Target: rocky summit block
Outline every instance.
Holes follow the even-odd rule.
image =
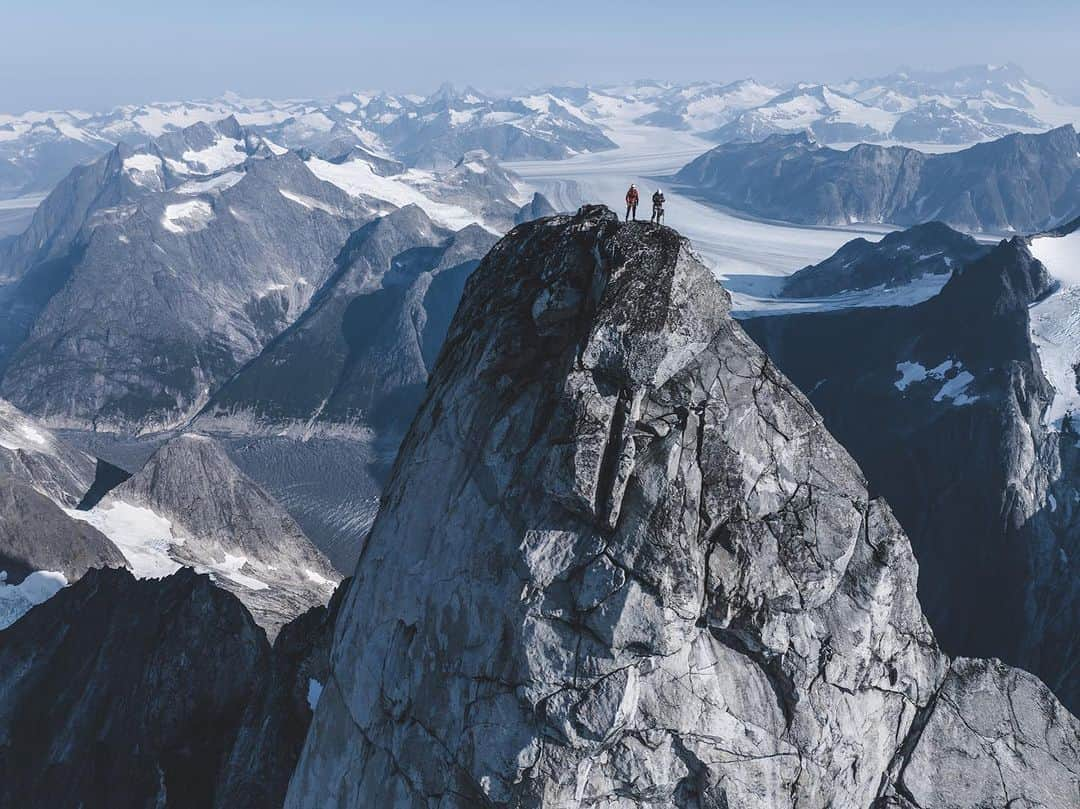
[[[421,408],[404,443],[337,624],[331,671],[288,796],[287,807],[819,807],[1029,805],[1074,807],[1080,782],[1078,724],[1037,680],[991,663],[949,660],[939,649],[916,600],[917,566],[907,539],[884,502],[869,497],[862,474],[809,404],[730,317],[728,296],[675,231],[642,223],[622,225],[608,209],[590,207],[517,227],[493,249],[470,279]],[[977,792],[964,786],[989,773]]]

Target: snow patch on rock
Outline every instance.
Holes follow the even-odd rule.
[[[55,571],[36,571],[26,576],[22,582],[16,585],[6,584],[7,571],[0,571],[0,630],[6,629],[34,606],[45,601],[69,583],[63,573]]]
[[[323,690],[323,685],[317,680],[313,678],[309,678],[307,697],[307,702],[313,713],[315,711]]]
[[[309,196],[282,189],[278,189],[281,196],[310,210],[319,210],[337,216],[341,216],[341,211],[322,201]]]
[[[244,172],[236,171],[231,171],[203,180],[195,180],[189,181],[175,189],[177,193],[193,195],[215,191],[222,191],[232,187],[244,177]]]
[[[174,535],[171,522],[149,509],[119,501],[102,504],[89,511],[65,509],[69,516],[88,523],[106,535],[123,553],[137,578],[160,578],[171,575],[182,567],[169,556],[169,547],[182,541]]]
[[[161,222],[162,226],[167,230],[173,233],[180,234],[195,232],[206,228],[213,216],[213,210],[209,203],[199,199],[187,202],[177,203],[166,206]]]
[[[1054,400],[1044,415],[1044,424],[1059,429],[1066,416],[1080,410],[1080,392],[1077,388],[1076,368],[1080,361],[1080,229],[1065,236],[1045,236],[1032,239],[1029,248],[1033,256],[1043,264],[1047,271],[1060,285],[1059,289],[1045,299],[1033,305],[1030,310],[1030,322],[1033,342],[1039,354],[1043,372],[1055,390]]]
[[[921,383],[931,379],[944,383],[933,398],[936,403],[948,399],[956,406],[963,406],[971,404],[978,400],[979,396],[971,396],[966,393],[967,388],[975,381],[974,375],[963,369],[963,364],[950,359],[929,370],[919,362],[906,361],[896,364],[896,370],[901,377],[893,383],[900,392],[905,392],[914,384]]]
[[[232,138],[220,137],[211,146],[198,150],[188,150],[183,153],[182,158],[187,165],[186,170],[206,174],[220,171],[243,162],[247,157],[242,141]]]
[[[162,160],[154,154],[136,154],[124,159],[122,165],[123,169],[135,184],[156,191],[163,190],[162,167]]]

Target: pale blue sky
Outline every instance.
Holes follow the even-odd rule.
[[[654,0],[536,0],[525,3],[489,0],[416,0],[283,2],[279,0],[99,0],[0,0],[0,111],[68,107],[99,109],[121,102],[216,96],[226,90],[261,96],[323,96],[358,88],[427,92],[446,80],[497,91],[554,83],[600,83],[650,77],[678,80],[700,78],[726,80],[749,76],[771,81],[826,81],[888,72],[902,65],[934,69],[973,63],[1014,62],[1059,93],[1080,101],[1077,38],[1080,33],[1080,1],[1036,0],[1030,3],[968,0],[895,2],[886,8],[866,2],[781,2],[770,0],[742,3]]]

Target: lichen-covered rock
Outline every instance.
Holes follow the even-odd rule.
[[[289,807],[848,807],[912,800],[925,743],[941,738],[931,757],[966,756],[948,741],[961,731],[941,708],[951,689],[969,692],[936,644],[916,600],[917,567],[908,542],[885,503],[870,498],[859,468],[824,428],[818,415],[729,316],[728,297],[673,230],[642,224],[621,225],[606,208],[584,208],[576,215],[522,225],[496,246],[471,277],[422,405],[402,449],[337,625],[331,672],[285,805]],[[1045,806],[1075,805],[1077,724],[1039,683],[1023,681],[1051,712],[1057,734],[1038,748],[1035,725],[1022,729],[1034,749],[1053,749],[1036,770],[1013,756],[1009,795],[1039,778]],[[1011,747],[968,747],[981,763],[1003,760]],[[1006,706],[1008,691],[985,686],[986,702]]]

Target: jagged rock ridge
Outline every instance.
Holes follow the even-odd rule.
[[[336,629],[333,668],[287,799],[287,807],[658,806],[955,806],[967,800],[966,772],[997,771],[999,780],[978,783],[986,799],[1072,806],[1078,789],[1078,725],[1035,678],[983,661],[949,661],[938,648],[915,599],[916,563],[887,505],[870,497],[858,467],[824,428],[817,413],[730,318],[727,296],[673,230],[622,224],[605,208],[585,208],[576,215],[523,225],[498,244],[471,277],[422,406],[401,451]]]
[[[827,296],[854,290],[864,290],[876,287],[897,288],[926,275],[946,276],[985,253],[989,248],[939,222],[928,222],[903,231],[893,231],[875,243],[859,237],[847,243],[828,259],[795,272],[785,280],[780,294],[785,297],[807,298]]]

